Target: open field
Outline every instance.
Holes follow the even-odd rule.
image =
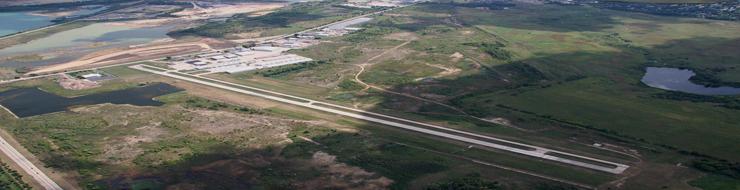
[[[702,84],[738,86],[738,46],[740,23],[646,15],[573,6],[492,4],[484,9],[475,5],[444,3],[426,3],[385,13],[363,26],[364,30],[344,36],[323,39],[321,44],[290,52],[325,62],[311,66],[275,68],[230,75],[212,73],[209,77],[438,125],[631,165],[630,169],[618,176],[550,163],[485,148],[427,136],[282,104],[177,80],[162,78],[123,67],[107,68],[106,72],[122,77],[97,88],[81,91],[65,90],[48,80],[34,80],[15,83],[2,89],[33,85],[64,96],[82,95],[130,87],[145,82],[168,82],[188,92],[159,97],[165,106],[147,108],[119,105],[82,106],[69,111],[21,119],[2,114],[0,126],[14,134],[26,147],[48,166],[66,174],[67,178],[88,187],[253,188],[441,188],[461,181],[502,188],[543,189],[571,187],[564,183],[607,189],[733,189],[740,182],[739,164],[740,97],[691,95],[654,89],[639,82],[647,66],[690,68],[699,74],[691,80]],[[183,31],[182,35],[212,35],[220,37],[255,32],[259,36],[296,30],[353,14],[327,4],[309,3],[275,12],[258,19],[236,17],[226,22]],[[275,25],[270,19],[306,17]],[[258,30],[245,29],[244,24],[255,24]],[[316,7],[331,6],[328,13]],[[565,182],[555,184],[548,176]]]
[[[387,188],[424,188],[432,186],[442,186],[466,175],[471,180],[503,188],[570,187],[563,184],[493,167],[484,167],[463,158],[469,156],[489,162],[527,166],[529,162],[517,158],[503,159],[512,155],[482,153],[472,150],[463,157],[451,156],[454,151],[465,150],[464,146],[419,136],[412,133],[340,118],[328,114],[302,110],[249,97],[237,96],[233,100],[245,101],[248,106],[210,100],[198,97],[219,94],[220,100],[236,103],[227,99],[233,96],[228,92],[214,93],[215,89],[162,79],[123,67],[112,67],[104,71],[122,77],[117,81],[105,84],[100,88],[118,88],[117,83],[138,83],[146,81],[164,81],[186,89],[188,93],[178,93],[156,98],[167,103],[160,107],[141,107],[109,104],[78,107],[70,111],[19,119],[9,118],[7,113],[2,113],[3,128],[15,135],[18,140],[48,167],[63,173],[67,180],[78,183],[82,188],[129,187],[148,186],[152,188],[214,187],[231,188],[334,188],[359,187],[364,189]],[[530,169],[570,174],[569,179],[592,185],[601,183],[612,177],[599,173],[591,173],[557,165],[544,164]],[[32,81],[25,85],[42,84],[46,82]],[[96,93],[88,91],[75,94]],[[194,175],[187,178],[183,173]]]
[[[218,38],[222,37],[231,38],[243,38],[248,35],[248,38],[272,36],[292,33],[351,17],[360,15],[373,10],[360,10],[344,8],[335,6],[341,3],[340,1],[316,1],[314,2],[308,2],[294,3],[270,13],[260,16],[240,15],[230,18],[224,22],[210,23],[200,26],[170,33],[173,36],[201,36]]]
[[[437,3],[409,7],[385,14],[365,25],[367,29],[347,36],[327,39],[321,44],[292,52],[300,55],[329,62],[323,66],[298,70],[270,78],[271,83],[314,85],[329,89],[324,94],[306,93],[273,87],[278,91],[305,97],[324,97],[328,101],[364,109],[436,122],[448,121],[448,126],[547,144],[579,149],[580,145],[598,143],[613,144],[640,158],[639,171],[616,186],[627,188],[660,188],[646,185],[660,183],[670,187],[687,188],[700,183],[687,183],[703,172],[732,176],[730,181],[738,180],[732,168],[737,168],[738,152],[734,145],[740,143],[736,127],[740,122],[735,116],[740,113],[731,103],[740,99],[736,96],[718,97],[697,97],[668,93],[642,85],[639,81],[647,66],[691,68],[699,74],[691,81],[712,85],[736,85],[739,57],[736,57],[739,23],[733,22],[664,17],[580,7],[565,7],[549,5],[522,5],[503,10],[493,8],[487,10]],[[352,78],[360,69],[357,65],[407,40],[412,42],[377,60],[360,75],[361,81],[398,94],[393,94],[365,88]],[[236,75],[222,75],[217,78],[266,87],[258,71]],[[512,128],[489,127],[470,116],[481,118],[496,118]],[[662,172],[672,173],[685,181],[648,177]],[[456,113],[436,103],[436,101],[462,109],[465,113]],[[717,167],[713,170],[701,166],[706,163]],[[699,181],[721,179],[709,176]],[[675,164],[693,166],[685,170]],[[701,139],[718,139],[708,143]],[[648,183],[644,179],[657,180]]]

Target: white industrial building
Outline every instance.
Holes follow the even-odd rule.
[[[251,48],[234,48],[229,51],[219,52],[209,52],[196,55],[182,59],[185,61],[175,62],[170,66],[178,70],[205,70],[211,73],[216,73],[220,72],[233,73],[241,72],[265,68],[274,67],[312,61],[312,59],[292,54],[283,53],[291,48],[267,46],[258,46]]]

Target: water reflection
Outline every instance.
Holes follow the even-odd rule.
[[[154,100],[152,98],[171,93],[183,90],[162,82],[142,87],[128,89],[69,98],[60,96],[43,91],[37,88],[28,88],[16,89],[0,92],[0,104],[19,117],[26,117],[62,111],[66,111],[69,107],[83,105],[91,105],[104,103],[121,104],[127,104],[141,106],[159,106],[164,104]]]
[[[688,93],[704,95],[735,95],[740,94],[740,88],[726,87],[707,87],[693,83],[689,79],[696,74],[693,71],[686,69],[652,67],[648,67],[644,76],[641,80],[643,83],[651,87],[667,90],[684,92]]]

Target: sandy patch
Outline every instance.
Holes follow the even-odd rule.
[[[305,123],[312,124],[308,121],[277,118],[260,115],[251,115],[220,111],[206,110],[193,110],[194,116],[188,123],[193,130],[219,136],[238,136],[240,146],[247,148],[262,148],[268,145],[284,144],[291,142],[288,135],[292,127],[299,123]]]
[[[159,127],[160,123],[157,123],[141,127],[135,129],[136,134],[108,140],[103,149],[103,154],[97,159],[100,161],[115,164],[125,164],[132,163],[137,156],[144,151],[138,146],[143,143],[153,142],[162,136],[168,134],[165,130]]]
[[[178,16],[184,17],[190,19],[197,19],[217,17],[228,17],[236,14],[240,14],[254,12],[270,10],[281,8],[287,5],[286,3],[241,3],[235,4],[218,6],[207,8],[203,8],[199,7],[187,9],[179,12],[173,13],[173,15]]]
[[[30,13],[30,15],[38,16],[42,16],[52,18],[56,18],[60,17],[69,16],[75,13],[77,11],[71,10],[67,10],[69,11],[51,11],[47,12],[43,11],[39,11]]]
[[[299,189],[364,189],[368,190],[383,189],[387,189],[393,181],[385,177],[364,170],[364,169],[342,163],[338,163],[335,156],[319,151],[312,156],[311,163],[325,170],[329,174],[318,179],[310,180],[302,184]]]
[[[448,57],[450,57],[452,62],[456,62],[460,61],[463,57],[464,59],[464,55],[459,52],[457,52],[453,53],[453,54]]]
[[[254,32],[247,32],[243,33],[233,34],[233,36],[240,38],[256,38],[260,37],[262,32],[256,31]]]
[[[452,75],[460,72],[461,70],[462,69],[451,67],[446,67],[443,65],[426,63],[424,64],[431,67],[439,68],[437,69],[442,69],[443,71],[437,74],[435,77],[442,77]]]
[[[188,52],[184,50],[190,50],[196,48],[199,50],[212,49],[209,43],[206,39],[196,42],[192,42],[176,43],[160,45],[153,45],[141,47],[137,47],[128,49],[110,49],[97,52],[87,55],[80,59],[65,63],[47,66],[37,70],[27,73],[30,74],[34,74],[56,72],[80,67],[91,66],[97,66],[113,64],[114,62],[109,59],[121,56],[128,54],[143,58],[155,56],[163,57],[166,55]],[[138,61],[136,60],[126,60],[129,61]]]
[[[399,33],[395,33],[389,34],[383,37],[385,39],[399,40],[402,41],[418,40],[418,36],[415,34],[411,32],[397,32]]]
[[[124,21],[105,23],[106,25],[117,26],[125,26],[135,28],[153,27],[162,26],[171,23],[175,21],[175,19],[169,18],[159,18],[157,19],[148,19],[140,20]]]

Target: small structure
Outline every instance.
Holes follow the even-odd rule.
[[[189,64],[197,66],[203,66],[208,64],[208,63],[198,60],[193,60],[191,61],[186,61],[187,64]]]
[[[256,46],[258,47],[254,47],[251,49],[255,51],[270,52],[281,52],[287,49],[285,48],[276,47],[270,46]]]
[[[104,76],[99,73],[89,73],[91,74],[86,74],[82,75],[82,78],[87,79],[98,77],[102,77]]]
[[[93,80],[99,79],[103,77],[103,75],[98,73],[89,73],[91,74],[87,74],[80,76],[84,79]]]

